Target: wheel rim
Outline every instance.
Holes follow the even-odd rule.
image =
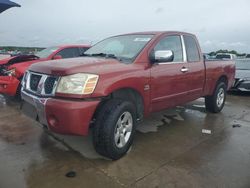
[[[121,148],[125,146],[129,140],[132,132],[133,124],[133,120],[132,116],[130,112],[124,112],[119,118],[116,124],[115,134],[114,137],[115,143],[118,148]]]
[[[218,93],[217,96],[217,105],[219,108],[223,105],[225,97],[225,93],[223,88],[220,88]]]

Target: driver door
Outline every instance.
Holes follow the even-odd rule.
[[[182,40],[180,35],[172,35],[163,37],[154,47],[154,51],[165,50],[170,50],[174,53],[174,58],[172,62],[168,62],[154,63],[151,68],[151,97],[152,111],[158,111],[167,108],[175,106],[179,104],[184,101],[188,91],[189,80],[187,80],[187,76],[185,70],[187,66],[187,62],[184,62],[184,53]]]

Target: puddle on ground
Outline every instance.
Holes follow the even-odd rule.
[[[185,109],[185,112],[191,114],[195,115],[196,116],[202,118],[204,118],[208,115],[205,113],[201,112],[197,110],[189,109]]]
[[[250,122],[250,113],[248,113],[244,115],[243,120],[246,121]]]
[[[137,127],[137,131],[141,132],[142,133],[156,132],[158,131],[158,127],[164,125],[169,124],[174,120],[180,121],[184,121],[184,118],[179,114],[184,111],[184,107],[177,107],[176,109],[172,109],[166,110],[162,112],[155,113],[151,115],[143,121],[138,124]]]
[[[184,119],[180,114],[177,114],[172,118],[179,121],[184,121]]]
[[[137,126],[137,131],[144,133],[152,132],[156,132],[158,131],[158,127],[164,125],[169,124],[174,120],[181,121],[185,121],[181,114],[183,113],[187,113],[195,116],[200,118],[204,118],[208,115],[204,112],[200,112],[202,111],[192,109],[190,108],[186,108],[182,106],[177,106],[177,107],[173,109],[169,109],[161,112],[155,113],[151,115],[142,122]],[[193,106],[200,109],[205,109],[205,105],[194,104]],[[199,100],[202,101],[202,99]]]
[[[156,132],[157,132],[159,126],[165,125],[164,124],[164,122],[163,121],[149,118],[147,119],[146,119],[138,124],[137,127],[137,131],[142,132],[140,133]]]
[[[195,104],[192,106],[200,108],[205,108],[205,105],[201,105]]]

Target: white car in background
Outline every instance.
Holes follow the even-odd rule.
[[[236,59],[236,55],[235,54],[225,53],[217,53],[215,57],[215,59],[219,59],[232,60]]]

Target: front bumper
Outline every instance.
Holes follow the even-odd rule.
[[[0,93],[2,94],[6,94],[11,96],[15,96],[17,92],[17,89],[20,83],[20,81],[16,78],[12,76],[0,76]]]
[[[28,103],[35,107],[37,114],[37,118],[40,123],[46,126],[53,132],[61,134],[78,135],[88,135],[89,126],[97,106],[100,102],[99,100],[83,101],[79,101],[67,100],[51,98],[40,98],[32,95],[22,90],[22,98]]]

